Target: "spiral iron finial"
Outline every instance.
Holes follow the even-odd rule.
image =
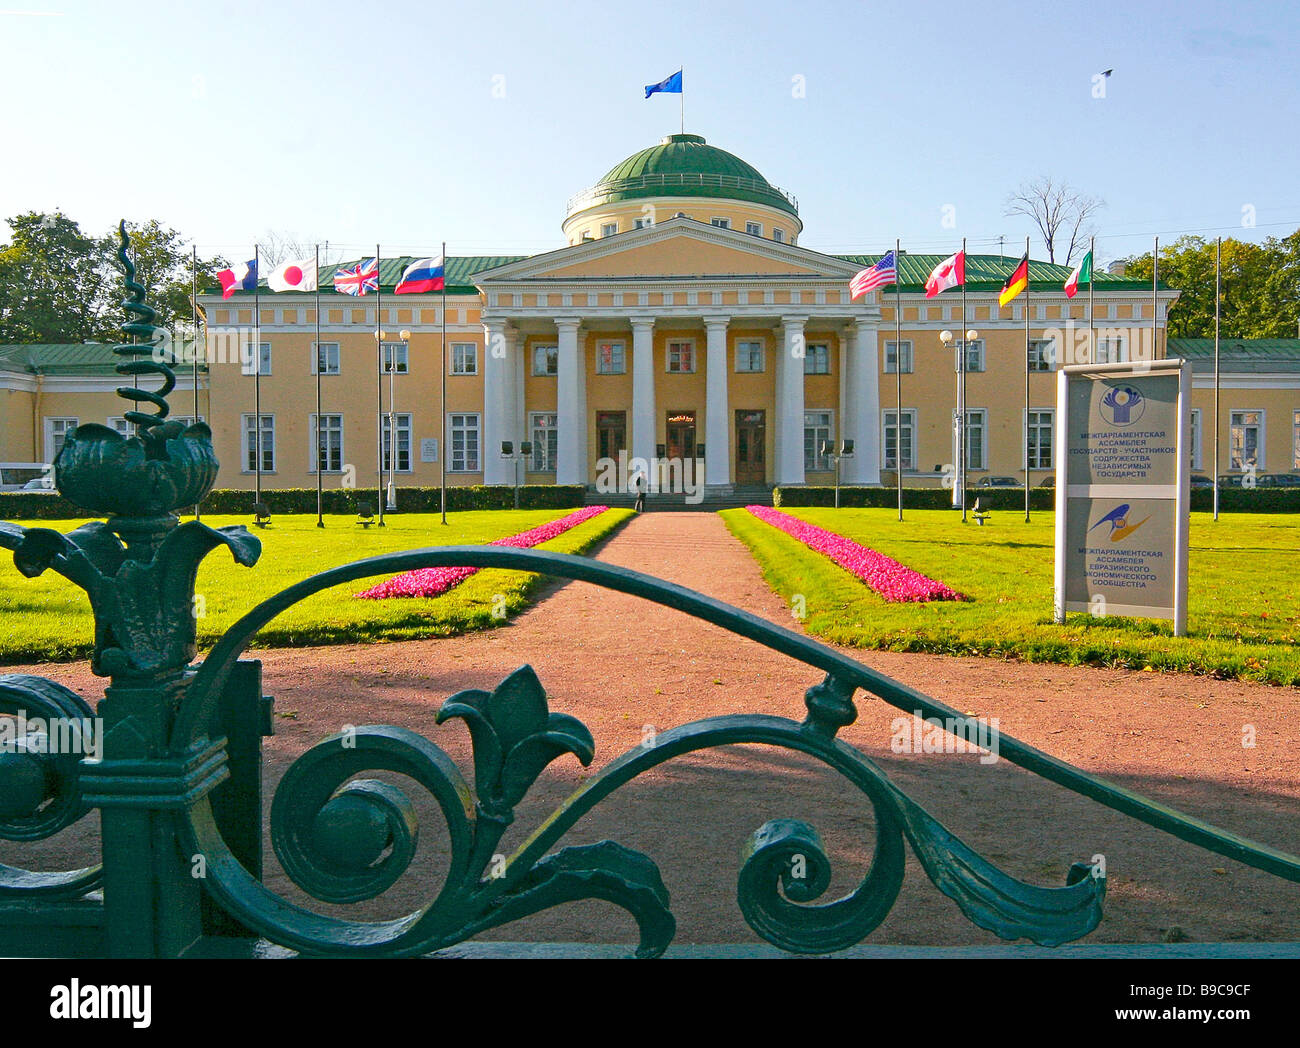
[[[142,436],[165,421],[170,409],[165,398],[176,386],[175,374],[169,364],[174,362],[171,349],[162,346],[161,329],[152,323],[157,312],[144,301],[146,288],[135,280],[135,267],[128,254],[129,242],[124,219],[119,226],[120,241],[117,253],[130,297],[121,302],[124,310],[135,316],[122,325],[122,330],[129,336],[139,338],[138,342],[113,346],[114,355],[130,358],[114,366],[119,374],[137,376],[144,374],[163,375],[163,384],[155,393],[135,387],[117,387],[116,395],[132,402],[145,401],[157,407],[155,414],[132,409],[124,414],[125,419],[139,427]]]

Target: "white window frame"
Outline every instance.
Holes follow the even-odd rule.
[[[748,235],[762,237],[763,233],[763,227],[761,222],[757,222],[747,219],[745,231]]]
[[[318,434],[319,418],[326,420],[325,436],[328,442],[333,432],[333,420],[337,420],[338,447],[337,452],[339,465],[338,469],[328,468],[322,470],[324,474],[341,474],[346,460],[344,449],[345,431],[343,413],[334,412],[318,415],[312,412],[309,416],[309,440],[308,473],[314,475],[318,468],[318,455],[320,444],[320,438]],[[329,448],[326,448],[327,464],[330,457]]]
[[[784,243],[785,239],[784,230],[779,227],[774,227],[772,231],[772,238],[775,243]]]
[[[884,367],[884,374],[896,374],[893,357],[901,345],[901,359],[903,364],[902,373],[907,375],[914,372],[914,359],[913,342],[909,339],[899,340],[889,340],[885,342]]]
[[[739,374],[755,374],[765,372],[765,345],[761,339],[745,339],[736,341],[735,348],[735,372]],[[742,367],[742,347],[757,347],[757,366]],[[755,359],[751,354],[746,361],[749,365],[754,363]]]
[[[1264,409],[1238,409],[1229,412],[1229,439],[1228,443],[1229,461],[1229,469],[1244,473],[1250,464],[1243,460],[1234,466],[1234,432],[1240,427],[1243,431],[1242,449],[1244,454],[1245,444],[1245,430],[1252,428],[1257,430],[1255,446],[1256,456],[1254,467],[1256,474],[1266,469],[1265,458],[1266,413]],[[1258,415],[1258,423],[1236,422],[1237,417],[1251,414]]]
[[[270,341],[263,341],[259,343],[260,349],[259,353],[260,375],[264,377],[272,375],[272,347]],[[251,362],[244,363],[241,357],[241,370],[243,375],[252,377],[257,374]]]
[[[394,365],[392,374],[399,376],[409,374],[409,354],[407,342],[399,341],[386,341],[381,343],[383,373],[386,377],[390,372],[390,360]]]
[[[1055,457],[1057,449],[1055,442],[1055,408],[1050,408],[1029,409],[1028,417],[1022,408],[1022,461],[1028,461],[1030,471],[1049,471],[1056,468]],[[1035,454],[1030,456],[1026,447],[1030,434],[1030,423],[1029,416],[1037,416],[1033,431],[1037,438],[1033,443]],[[1050,455],[1047,463],[1042,463],[1041,446],[1043,432],[1048,434]]]
[[[1200,408],[1191,408],[1190,413],[1189,433],[1191,446],[1189,460],[1191,469],[1196,470],[1202,469],[1203,442],[1202,435],[1202,413]]]
[[[556,377],[558,373],[558,344],[548,343],[537,343],[532,346],[532,374],[536,377]],[[549,350],[556,363],[556,371],[549,370],[546,364],[547,357],[543,357],[543,364],[541,370],[538,369],[539,354]]]
[[[834,464],[819,453],[823,441],[833,441],[835,437],[835,426],[834,411],[830,409],[811,409],[804,412],[803,427],[803,447],[805,472],[833,472]],[[809,464],[808,436],[810,431],[814,434],[811,451],[813,464]],[[814,417],[825,421],[809,421]]]
[[[1030,339],[1030,347],[1028,352],[1034,355],[1026,360],[1027,366],[1031,364],[1028,368],[1031,373],[1049,373],[1057,371],[1057,354],[1054,347],[1055,339]],[[1038,366],[1046,363],[1046,366]]]
[[[129,438],[133,435],[132,428],[132,424],[123,416],[111,416],[106,419],[106,425],[115,431],[124,438]]]
[[[458,376],[470,376],[478,374],[478,344],[473,342],[453,342],[450,346],[451,350],[450,359],[451,375]],[[467,362],[470,366],[466,367]]]
[[[1096,347],[1094,363],[1120,363],[1127,362],[1129,358],[1128,341],[1124,335],[1110,335],[1103,337],[1098,335],[1095,340]],[[1116,352],[1111,352],[1111,346],[1115,347]]]
[[[695,339],[673,339],[668,341],[665,347],[665,365],[666,373],[673,374],[694,374],[697,370],[698,362]],[[689,347],[690,359],[690,368],[680,368],[680,350],[682,346]],[[673,368],[673,355],[676,348],[678,355],[679,367]]]
[[[917,472],[918,450],[916,440],[918,411],[914,408],[902,408],[900,412],[892,407],[881,411],[881,469],[897,469],[895,465],[888,462],[887,449],[887,438],[891,427],[896,429],[895,416],[901,414],[902,427],[900,431],[908,433],[909,439],[906,443],[910,453],[902,465],[903,472]]]
[[[529,416],[529,428],[533,450],[527,467],[530,472],[545,473],[553,473],[557,472],[558,448],[558,414],[554,412],[532,412]]]
[[[481,414],[476,412],[453,412],[447,414],[447,429],[449,440],[447,470],[453,473],[481,473],[483,452],[482,439]],[[475,438],[474,459],[469,459],[467,436],[472,432]],[[463,444],[460,454],[460,464],[457,466],[456,437],[458,432],[462,434]]]
[[[622,339],[602,339],[597,342],[595,356],[596,375],[626,375],[626,341]],[[602,351],[604,346],[609,346],[611,350],[609,367],[605,367]],[[617,347],[617,353],[612,351]]]
[[[77,428],[79,424],[79,418],[67,416],[46,416],[43,425],[46,463],[53,463],[68,434]],[[59,442],[56,448],[55,434],[56,424],[60,424]]]
[[[339,341],[329,342],[323,341],[319,343],[313,343],[311,357],[311,375],[317,375],[328,376],[341,374],[341,350]],[[318,371],[323,351],[325,358],[325,368]],[[331,369],[331,349],[333,358],[333,366]]]
[[[956,357],[956,352],[966,352],[965,363],[965,370],[967,374],[978,373],[984,373],[987,369],[986,346],[984,338],[969,340],[969,350],[975,354],[975,359],[978,366],[972,366],[966,339],[957,340],[954,344],[954,371],[956,371],[961,359]]]
[[[966,408],[966,437],[965,441],[967,462],[967,471],[988,472],[988,447],[989,429],[988,422],[989,414],[988,409],[974,408]],[[979,429],[980,437],[979,458],[975,459],[971,453],[975,450],[972,446],[971,435],[972,431]]]
[[[727,229],[731,229],[731,219],[727,217],[711,217],[711,225],[718,228]]]
[[[251,475],[257,473],[256,462],[249,457],[256,454],[256,440],[250,432],[250,424],[257,416],[252,412],[241,414],[241,473]],[[275,473],[277,462],[275,414],[264,412],[261,416],[262,424],[260,428],[264,432],[269,431],[269,450],[264,436],[262,445],[263,461],[262,474]],[[270,467],[264,466],[269,451]]]
[[[829,342],[810,342],[805,345],[804,370],[805,375],[831,375]],[[824,368],[817,368],[813,365],[819,357],[824,363]]]
[[[618,224],[616,220],[615,222],[601,223],[601,237],[603,238],[616,235],[618,231]]]
[[[413,470],[414,449],[413,416],[409,413],[391,413],[385,412],[382,417],[382,456],[383,468],[386,473],[390,470],[390,447],[393,442],[390,432],[390,417],[395,421],[397,441],[396,440],[397,464],[394,472],[400,474],[410,474]],[[401,438],[404,433],[406,437],[406,466],[401,466],[401,455],[402,449]]]
[[[1292,452],[1293,470],[1300,471],[1300,409],[1293,410],[1293,450]]]

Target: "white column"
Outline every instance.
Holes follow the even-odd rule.
[[[577,318],[557,318],[555,322],[558,334],[557,345],[557,484],[583,484],[579,439],[585,439],[585,406],[582,402],[579,373],[578,328],[581,321]]]
[[[803,445],[804,427],[804,373],[806,350],[804,327],[808,318],[804,316],[787,316],[782,318],[783,344],[778,368],[780,376],[777,428],[778,459],[777,466],[777,484],[802,485],[805,481]]]
[[[633,332],[632,347],[633,403],[631,426],[631,458],[643,458],[648,463],[654,457],[656,441],[656,413],[655,384],[656,376],[653,357],[653,337],[654,317],[631,317],[630,320]]]
[[[485,348],[483,356],[484,382],[483,445],[483,483],[490,485],[512,483],[512,464],[501,457],[501,441],[515,439],[510,431],[510,403],[512,382],[508,370],[508,360],[504,320],[484,320]]]
[[[729,317],[706,316],[704,320],[707,334],[706,347],[705,478],[706,487],[729,487],[731,483],[731,428],[729,417],[727,350],[727,331]]]
[[[589,445],[589,422],[587,408],[587,370],[588,366],[585,334],[580,326],[576,336],[577,344],[577,369],[578,391],[577,398],[579,422],[577,429],[577,438],[579,483],[587,484],[590,479],[588,459]]]
[[[855,457],[843,461],[842,478],[848,484],[880,485],[880,408],[878,332],[875,326],[861,328],[851,321],[843,337],[842,352],[846,369],[846,393],[845,420],[841,431],[844,437],[855,440]]]

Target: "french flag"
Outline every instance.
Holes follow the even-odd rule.
[[[227,299],[239,290],[255,290],[258,280],[256,260],[250,260],[245,263],[235,265],[216,274],[217,278],[221,285],[223,293],[223,299]]]
[[[419,259],[411,263],[405,270],[395,289],[394,294],[426,293],[443,290],[445,285],[444,266],[444,259],[440,257]]]

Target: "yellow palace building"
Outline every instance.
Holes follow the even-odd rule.
[[[899,459],[911,485],[938,485],[953,460],[956,350],[940,340],[946,330],[962,342],[961,294],[956,288],[927,300],[923,282],[942,255],[900,255],[898,293],[889,285],[851,302],[848,280],[880,257],[829,255],[803,247],[798,201],[739,158],[691,134],[675,134],[623,161],[567,204],[560,246],[539,255],[446,258],[447,294],[392,295],[410,258],[381,259],[381,296],[351,297],[332,291],[333,265],[320,271],[319,343],[316,294],[259,292],[242,292],[199,296],[209,326],[198,373],[198,412],[211,426],[222,467],[217,487],[252,488],[260,462],[263,488],[313,488],[320,468],[328,485],[376,486],[381,438],[400,486],[435,486],[445,465],[449,484],[514,484],[582,484],[607,492],[613,479],[622,491],[636,462],[674,464],[650,479],[715,493],[780,485],[829,484],[835,474],[822,448],[854,441],[854,454],[840,463],[844,484],[891,484]],[[1031,293],[999,309],[997,293],[1019,258],[970,254],[967,261],[966,429],[968,484],[997,475],[1023,483],[1027,441],[1031,484],[1054,467],[1055,368],[1061,363],[1164,357],[1164,319],[1178,292],[1098,271],[1093,292],[1095,333],[1089,338],[1086,287],[1072,300],[1063,295],[1067,267],[1031,261]],[[94,420],[126,429],[106,347],[0,347],[0,461],[51,461],[69,427]],[[1251,440],[1284,470],[1300,467],[1300,404],[1293,372],[1269,377],[1270,419],[1284,414],[1287,426],[1257,427]],[[1222,401],[1223,469],[1228,470],[1236,413],[1260,410],[1249,374]],[[175,415],[193,414],[192,372],[185,364],[172,403]],[[502,456],[503,442],[532,444],[523,462]],[[1200,365],[1196,377],[1199,418],[1211,418]],[[1193,428],[1201,450],[1211,437]]]

